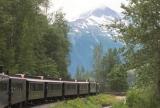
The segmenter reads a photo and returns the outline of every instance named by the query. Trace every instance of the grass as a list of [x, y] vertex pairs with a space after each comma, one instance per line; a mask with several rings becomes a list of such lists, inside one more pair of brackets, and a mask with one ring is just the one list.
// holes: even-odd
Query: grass
[[112, 108], [128, 108], [128, 106], [122, 102], [116, 102], [118, 103], [114, 103], [112, 106]]
[[117, 99], [116, 96], [107, 94], [98, 94], [100, 95], [85, 97], [87, 98], [78, 98], [73, 100], [69, 100], [65, 101], [62, 103], [57, 104], [56, 106], [50, 108], [102, 108], [102, 105], [112, 105], [113, 107], [114, 108], [127, 108], [123, 103], [123, 102]]

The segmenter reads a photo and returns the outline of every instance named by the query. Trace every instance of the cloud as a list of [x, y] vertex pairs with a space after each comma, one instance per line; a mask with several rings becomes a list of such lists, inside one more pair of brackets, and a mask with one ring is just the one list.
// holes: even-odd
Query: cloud
[[66, 14], [66, 18], [69, 20], [71, 20], [77, 17], [81, 14], [85, 12], [95, 8], [98, 7], [103, 6], [107, 6], [118, 12], [120, 12], [123, 10], [120, 7], [120, 6], [122, 2], [124, 3], [127, 1], [125, 0], [52, 0], [53, 5], [51, 6], [51, 10], [56, 10], [60, 8], [63, 9], [63, 10]]

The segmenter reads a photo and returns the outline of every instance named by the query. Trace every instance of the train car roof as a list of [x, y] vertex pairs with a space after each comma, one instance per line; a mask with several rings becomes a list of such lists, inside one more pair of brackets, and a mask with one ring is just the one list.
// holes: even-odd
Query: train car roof
[[13, 76], [9, 76], [9, 78], [14, 79], [26, 80], [26, 78], [18, 77]]
[[17, 79], [26, 80], [26, 78], [18, 77], [14, 76], [10, 76], [3, 74], [0, 73], [0, 77], [13, 79]]
[[76, 81], [62, 81], [65, 83], [73, 83], [71, 84], [75, 83], [79, 83]]
[[38, 79], [34, 79], [28, 78], [27, 81], [40, 82], [51, 82], [55, 83], [53, 82], [58, 83], [79, 83], [88, 84], [90, 82], [84, 82], [70, 81], [66, 81], [52, 80], [46, 80]]
[[46, 82], [44, 80], [40, 79], [38, 79], [26, 78], [27, 81], [38, 82]]
[[3, 73], [0, 73], [0, 76], [9, 77], [9, 76]]
[[63, 81], [57, 80], [43, 80], [46, 82], [54, 82], [59, 83], [63, 83]]
[[85, 82], [78, 82], [76, 83], [88, 84], [90, 83], [87, 81]]
[[50, 82], [63, 83], [63, 81], [53, 80], [47, 80], [39, 79], [35, 79], [27, 78], [27, 81], [38, 82]]
[[2, 73], [0, 73], [0, 80], [10, 79], [9, 78], [9, 76]]
[[88, 82], [91, 83], [95, 83], [96, 85], [96, 82]]

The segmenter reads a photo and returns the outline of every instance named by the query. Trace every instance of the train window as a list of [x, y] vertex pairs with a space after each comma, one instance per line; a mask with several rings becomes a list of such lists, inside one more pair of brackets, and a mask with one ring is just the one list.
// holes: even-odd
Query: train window
[[30, 89], [33, 91], [35, 91], [35, 84], [30, 83], [32, 84], [30, 84]]
[[48, 90], [53, 90], [53, 85], [52, 84], [48, 84]]
[[68, 84], [67, 87], [67, 89], [71, 90], [75, 89], [76, 86], [71, 84]]
[[38, 84], [30, 83], [30, 89], [33, 91], [39, 91], [43, 90], [43, 84]]
[[43, 84], [37, 84], [37, 90], [43, 90]]
[[48, 84], [48, 90], [58, 90], [62, 87], [61, 86], [60, 84]]
[[22, 92], [23, 88], [23, 84], [21, 83], [13, 83], [11, 88], [14, 93], [14, 91], [18, 92]]
[[71, 87], [71, 85], [67, 85], [67, 89], [70, 89]]
[[79, 87], [84, 90], [88, 88], [87, 85], [83, 84]]
[[96, 89], [96, 85], [95, 84], [91, 84], [91, 88], [95, 90]]
[[7, 84], [6, 82], [0, 82], [0, 91], [7, 91], [7, 87], [8, 89]]
[[56, 86], [56, 89], [60, 89], [61, 87], [61, 85], [59, 84], [54, 85]]
[[84, 87], [84, 85], [81, 84], [80, 87], [82, 90]]
[[70, 85], [66, 85], [66, 88], [69, 89], [70, 89]]

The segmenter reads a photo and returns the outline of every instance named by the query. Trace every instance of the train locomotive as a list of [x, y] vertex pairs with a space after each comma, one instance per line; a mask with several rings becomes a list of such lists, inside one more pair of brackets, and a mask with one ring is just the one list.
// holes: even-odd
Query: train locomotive
[[16, 106], [16, 108], [20, 107], [23, 108], [26, 104], [37, 101], [44, 101], [52, 99], [53, 100], [59, 98], [64, 99], [70, 97], [76, 97], [80, 96], [91, 95], [99, 93], [98, 87], [99, 89], [99, 84], [95, 82], [85, 81], [69, 81], [57, 80], [45, 79], [41, 77], [26, 77], [23, 75], [10, 76], [2, 74], [0, 74], [0, 108], [12, 107]]

